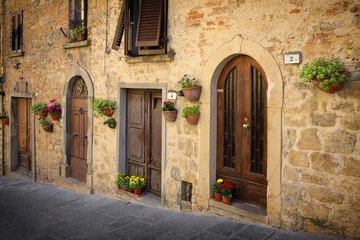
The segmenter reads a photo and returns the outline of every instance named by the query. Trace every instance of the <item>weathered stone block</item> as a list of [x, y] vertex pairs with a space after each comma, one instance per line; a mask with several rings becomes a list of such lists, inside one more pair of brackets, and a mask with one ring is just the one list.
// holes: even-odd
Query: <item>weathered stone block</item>
[[356, 142], [356, 135], [344, 130], [337, 130], [337, 131], [325, 134], [324, 137], [324, 151], [332, 153], [347, 154], [352, 153], [354, 149]]
[[356, 115], [358, 116], [350, 117], [346, 118], [341, 121], [341, 126], [348, 130], [357, 131], [359, 131], [360, 129], [360, 115]]
[[313, 125], [317, 126], [328, 127], [335, 126], [336, 122], [336, 114], [332, 113], [325, 113], [323, 114], [314, 113], [310, 114], [310, 121]]
[[301, 176], [301, 181], [315, 184], [322, 185], [327, 185], [328, 182], [326, 177], [317, 173], [303, 172], [299, 175]]
[[320, 150], [321, 148], [320, 142], [318, 137], [317, 134], [317, 129], [313, 128], [311, 129], [306, 129], [301, 132], [301, 135], [299, 140], [297, 143], [297, 147], [302, 150]]
[[353, 158], [344, 158], [344, 166], [340, 171], [340, 173], [348, 176], [359, 177], [360, 175], [360, 160], [357, 160]]
[[307, 189], [309, 191], [307, 191], [311, 198], [318, 201], [322, 203], [341, 204], [344, 202], [345, 198], [344, 194], [336, 192], [331, 189], [324, 187], [311, 187]]
[[324, 153], [314, 153], [310, 155], [310, 159], [311, 167], [316, 170], [319, 170], [329, 172], [331, 173], [335, 172], [336, 169], [338, 164], [337, 163], [333, 158], [331, 155]]
[[305, 168], [309, 167], [309, 158], [307, 152], [299, 152], [301, 151], [290, 150], [287, 156], [287, 162], [291, 165], [296, 167], [300, 167]]
[[294, 168], [290, 166], [286, 166], [284, 170], [284, 180], [291, 181], [298, 181], [298, 174], [296, 170], [295, 168], [294, 170]]

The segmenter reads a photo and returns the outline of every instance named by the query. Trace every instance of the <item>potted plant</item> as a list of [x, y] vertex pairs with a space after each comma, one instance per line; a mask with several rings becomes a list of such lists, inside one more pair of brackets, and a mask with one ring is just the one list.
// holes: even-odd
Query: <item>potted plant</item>
[[219, 187], [221, 190], [222, 198], [222, 202], [225, 204], [230, 205], [231, 200], [232, 196], [232, 192], [233, 186], [230, 182], [226, 181], [223, 181], [219, 186]]
[[104, 115], [110, 117], [113, 115], [114, 110], [116, 106], [116, 102], [111, 100], [97, 99], [96, 98], [93, 102], [93, 106], [92, 104], [94, 110], [97, 115], [102, 116]]
[[0, 114], [0, 119], [2, 123], [2, 124], [7, 125], [9, 125], [9, 119], [8, 115], [6, 111], [4, 111], [4, 112]]
[[108, 119], [104, 122], [103, 123], [104, 125], [108, 125], [109, 128], [115, 128], [116, 126], [116, 120], [114, 118], [110, 118]]
[[163, 103], [162, 112], [165, 119], [169, 122], [174, 122], [176, 119], [177, 115], [177, 111], [175, 107], [173, 102], [168, 101], [164, 101]]
[[139, 195], [141, 195], [143, 189], [146, 185], [145, 179], [138, 176], [131, 176], [129, 180], [129, 188], [133, 190], [134, 194]]
[[338, 60], [327, 61], [323, 58], [320, 58], [310, 63], [304, 65], [298, 75], [299, 77], [304, 79], [304, 82], [309, 82], [313, 81], [317, 86], [320, 89], [329, 93], [333, 93], [336, 91], [341, 89], [346, 81], [350, 79], [346, 76], [346, 72], [344, 66], [340, 64]]
[[200, 102], [198, 102], [191, 106], [185, 107], [182, 112], [182, 118], [183, 116], [190, 125], [195, 125], [198, 123], [200, 116]]
[[77, 27], [72, 30], [72, 39], [76, 39], [77, 41], [81, 41], [85, 40], [85, 38], [86, 28], [82, 26], [78, 27]]
[[125, 190], [126, 185], [128, 187], [129, 178], [126, 178], [126, 175], [122, 173], [118, 173], [116, 178], [115, 181], [114, 181], [118, 188], [118, 189]]
[[60, 118], [62, 110], [61, 108], [61, 104], [58, 102], [56, 102], [56, 99], [51, 99], [50, 101], [51, 105], [49, 106], [48, 107], [48, 111], [52, 120], [56, 121]]
[[199, 81], [194, 78], [196, 77], [190, 78], [186, 73], [179, 82], [182, 88], [182, 91], [187, 100], [191, 102], [195, 102], [199, 100], [201, 94], [202, 88], [203, 87], [199, 85]]
[[39, 104], [34, 104], [31, 108], [32, 112], [36, 115], [38, 115], [42, 117], [47, 117], [48, 113], [48, 105], [45, 103], [37, 103]]
[[215, 201], [216, 201], [220, 202], [222, 199], [221, 189], [220, 186], [223, 182], [223, 179], [217, 179], [216, 183], [213, 186], [214, 197]]
[[53, 132], [53, 123], [52, 123], [45, 118], [41, 118], [39, 121], [39, 122], [42, 127], [44, 131], [49, 132]]

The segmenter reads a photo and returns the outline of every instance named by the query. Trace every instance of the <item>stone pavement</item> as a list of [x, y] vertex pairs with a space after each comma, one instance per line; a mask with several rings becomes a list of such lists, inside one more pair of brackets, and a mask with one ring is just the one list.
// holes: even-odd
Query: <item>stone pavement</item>
[[225, 239], [241, 240], [248, 239], [259, 240], [263, 239], [276, 240], [334, 240], [339, 238], [316, 235], [308, 233], [287, 231], [233, 220], [213, 215], [198, 213], [188, 213], [172, 211], [166, 209], [131, 203], [115, 199], [106, 198], [96, 195], [86, 195], [61, 189], [52, 184], [35, 183], [6, 176], [0, 176], [0, 240], [42, 239], [46, 240], [59, 239], [92, 239], [96, 240], [117, 239], [157, 239], [161, 240], [208, 239], [220, 240]]

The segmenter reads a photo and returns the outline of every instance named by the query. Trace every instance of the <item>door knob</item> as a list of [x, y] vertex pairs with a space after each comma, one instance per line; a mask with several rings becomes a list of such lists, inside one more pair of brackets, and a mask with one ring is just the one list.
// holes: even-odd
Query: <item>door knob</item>
[[77, 136], [78, 135], [76, 131], [75, 133], [72, 134], [72, 136]]
[[251, 127], [250, 126], [249, 124], [248, 124], [243, 124], [243, 129], [245, 130]]

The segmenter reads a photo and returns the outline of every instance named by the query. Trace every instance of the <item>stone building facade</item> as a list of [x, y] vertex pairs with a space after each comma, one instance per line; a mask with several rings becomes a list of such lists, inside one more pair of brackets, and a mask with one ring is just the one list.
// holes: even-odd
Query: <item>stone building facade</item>
[[[167, 0], [165, 6], [167, 16], [165, 53], [132, 57], [124, 54], [125, 34], [121, 40], [117, 50], [113, 48], [123, 0], [62, 1], [44, 0], [3, 1], [1, 32], [2, 89], [5, 94], [3, 110], [8, 110], [11, 124], [2, 126], [2, 167], [6, 174], [17, 174], [19, 163], [19, 150], [23, 143], [19, 132], [22, 112], [19, 102], [25, 99], [31, 105], [55, 98], [62, 104], [62, 118], [54, 123], [53, 133], [43, 132], [36, 115], [28, 115], [25, 140], [28, 144], [28, 155], [31, 159], [30, 175], [34, 180], [50, 182], [79, 191], [121, 197], [128, 195], [116, 192], [114, 183], [117, 173], [126, 171], [130, 144], [129, 125], [130, 94], [143, 91], [149, 94], [156, 90], [161, 103], [168, 98], [168, 92], [181, 90], [178, 81], [185, 74], [196, 77], [202, 85], [200, 122], [192, 127], [180, 116], [181, 110], [190, 104], [184, 97], [178, 96], [174, 101], [179, 113], [175, 122], [170, 123], [161, 118], [157, 135], [161, 168], [157, 180], [161, 206], [176, 209], [187, 206], [193, 211], [207, 211], [237, 218], [263, 222], [272, 226], [330, 234], [356, 239], [360, 234], [360, 131], [360, 2], [336, 0], [327, 1], [293, 0], [280, 1], [214, 0], [183, 1]], [[265, 146], [266, 205], [258, 211], [250, 210], [238, 202], [228, 206], [212, 200], [212, 186], [217, 177], [218, 116], [217, 111], [219, 90], [218, 83], [223, 70], [234, 58], [248, 56], [258, 64], [266, 81], [265, 95], [266, 135]], [[302, 65], [321, 57], [340, 60], [348, 70], [350, 79], [341, 91], [331, 94], [321, 91], [311, 84], [304, 84], [298, 75]], [[72, 112], [73, 94], [78, 78], [82, 81], [86, 111], [85, 134], [86, 176], [83, 182], [76, 181], [69, 175], [73, 132]], [[87, 40], [72, 43], [69, 35], [72, 27], [69, 21], [73, 2], [87, 2], [86, 20]], [[102, 124], [107, 117], [95, 115], [91, 105], [95, 98], [109, 99], [117, 101], [114, 117], [118, 124], [114, 130]], [[284, 55], [290, 52], [301, 52], [301, 64], [284, 64]], [[11, 30], [21, 25], [22, 44], [19, 48], [12, 40], [17, 35]]]

